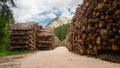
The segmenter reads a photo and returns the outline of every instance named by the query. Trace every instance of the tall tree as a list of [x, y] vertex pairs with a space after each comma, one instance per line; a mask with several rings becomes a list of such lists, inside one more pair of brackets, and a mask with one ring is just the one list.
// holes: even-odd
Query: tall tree
[[[9, 6], [10, 3], [14, 8], [15, 4], [13, 0], [0, 0], [0, 51], [6, 50], [8, 41], [9, 31], [8, 29], [10, 24], [14, 23], [14, 19], [11, 11]], [[9, 4], [8, 3], [9, 1]]]

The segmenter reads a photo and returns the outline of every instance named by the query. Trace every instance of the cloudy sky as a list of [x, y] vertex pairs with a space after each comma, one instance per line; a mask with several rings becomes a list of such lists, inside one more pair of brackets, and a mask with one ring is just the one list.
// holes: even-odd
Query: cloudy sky
[[72, 17], [74, 12], [75, 12], [75, 7], [76, 9], [77, 5], [82, 3], [82, 0], [15, 0], [16, 6], [16, 8], [12, 8], [13, 10], [14, 17], [16, 22], [29, 22], [33, 21], [38, 22], [43, 25], [44, 25], [51, 21], [53, 18], [62, 16], [65, 17], [71, 18]]

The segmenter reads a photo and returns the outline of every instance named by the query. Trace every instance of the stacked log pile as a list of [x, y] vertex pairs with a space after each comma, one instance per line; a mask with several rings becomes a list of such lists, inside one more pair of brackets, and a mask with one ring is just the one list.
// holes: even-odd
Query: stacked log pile
[[84, 2], [78, 7], [74, 16], [72, 20], [72, 22], [70, 28], [70, 33], [68, 35], [68, 40], [70, 44], [68, 47], [71, 50], [77, 52], [81, 54], [96, 54], [101, 50], [105, 50], [120, 51], [120, 0], [83, 0]]
[[10, 29], [11, 29], [10, 40], [10, 48], [11, 50], [16, 49], [23, 49], [34, 50], [36, 47], [36, 35], [38, 27], [38, 24], [36, 23], [15, 23], [17, 24], [13, 24]]
[[40, 49], [52, 49], [56, 47], [56, 45], [54, 45], [54, 41], [55, 41], [53, 33], [50, 29], [42, 28], [41, 27], [37, 34], [37, 48]]

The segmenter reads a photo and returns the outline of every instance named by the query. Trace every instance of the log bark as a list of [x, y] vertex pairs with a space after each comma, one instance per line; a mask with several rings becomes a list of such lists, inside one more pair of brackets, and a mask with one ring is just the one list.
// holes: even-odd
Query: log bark
[[83, 54], [83, 52], [89, 54], [98, 54], [96, 53], [100, 50], [107, 50], [120, 51], [120, 27], [119, 29], [120, 23], [120, 0], [84, 0], [82, 4], [78, 6], [74, 15], [72, 19], [72, 22], [70, 26], [70, 31], [68, 35], [68, 39], [69, 43], [70, 43], [68, 48], [73, 51]]

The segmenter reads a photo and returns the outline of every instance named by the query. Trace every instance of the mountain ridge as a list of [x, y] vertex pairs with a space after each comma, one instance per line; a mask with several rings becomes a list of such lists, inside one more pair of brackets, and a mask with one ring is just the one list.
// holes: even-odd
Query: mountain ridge
[[54, 18], [51, 22], [46, 25], [48, 27], [55, 28], [60, 26], [61, 25], [65, 24], [70, 23], [70, 19], [66, 17], [58, 17]]

